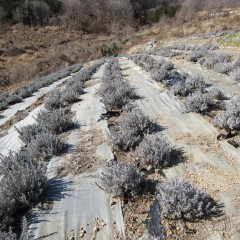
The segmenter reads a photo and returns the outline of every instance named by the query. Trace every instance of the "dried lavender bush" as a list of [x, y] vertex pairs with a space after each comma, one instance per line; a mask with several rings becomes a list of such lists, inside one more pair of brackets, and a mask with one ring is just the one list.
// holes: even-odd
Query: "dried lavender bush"
[[49, 160], [52, 156], [57, 155], [58, 155], [63, 152], [66, 147], [66, 144], [59, 139], [57, 135], [49, 131], [38, 133], [34, 138], [33, 137], [26, 147], [26, 150], [33, 159], [40, 159], [44, 161]]
[[[16, 210], [15, 199], [12, 198], [12, 196], [8, 196], [7, 193], [7, 189], [3, 186], [1, 186], [0, 189], [0, 232], [3, 231], [7, 231], [9, 227], [10, 226], [11, 226], [14, 221], [14, 216], [13, 216]], [[2, 234], [4, 234], [3, 232]]]
[[160, 204], [161, 208], [161, 214], [163, 218], [172, 219], [176, 220], [177, 219], [181, 219], [185, 220], [192, 221], [199, 219], [205, 218], [217, 213], [217, 209], [215, 201], [211, 197], [205, 193], [200, 191], [189, 183], [185, 181], [174, 178], [176, 179], [171, 179], [157, 185], [156, 196]]
[[190, 93], [194, 93], [195, 91], [199, 91], [203, 93], [205, 88], [206, 83], [205, 82], [201, 76], [194, 74], [188, 74], [185, 76], [183, 76], [183, 78], [170, 87], [170, 90], [176, 97], [177, 95], [185, 97], [189, 95]]
[[192, 62], [197, 62], [200, 58], [204, 57], [207, 53], [202, 51], [192, 51], [194, 52], [190, 52], [187, 56], [187, 61]]
[[116, 132], [114, 131], [110, 131], [110, 137], [115, 145], [119, 147], [118, 148], [123, 150], [126, 151], [130, 149], [132, 149], [140, 143], [142, 139], [142, 137], [141, 135], [137, 135], [134, 129], [128, 128], [122, 128], [121, 130]]
[[216, 63], [214, 66], [214, 70], [222, 74], [228, 74], [232, 71], [234, 66], [233, 65], [232, 63], [224, 62], [222, 63]]
[[141, 54], [139, 55], [135, 55], [130, 58], [131, 59], [135, 62], [134, 63], [142, 67], [147, 71], [151, 71], [151, 75], [154, 80], [160, 82], [161, 82], [167, 79], [169, 75], [169, 71], [173, 69], [174, 67], [174, 65], [170, 62], [163, 59], [157, 60], [156, 60], [150, 56], [145, 54]]
[[56, 90], [52, 92], [47, 99], [44, 105], [46, 109], [46, 110], [51, 111], [56, 110], [54, 109], [58, 109], [63, 106], [63, 102], [62, 93], [61, 91]]
[[24, 152], [14, 154], [10, 153], [10, 155], [6, 157], [1, 156], [0, 167], [1, 183], [0, 194], [1, 198], [0, 205], [0, 230], [7, 229], [14, 220], [15, 212], [23, 208], [29, 207], [40, 199], [45, 190], [47, 186], [46, 167], [33, 161], [31, 157], [25, 152]]
[[234, 80], [240, 82], [240, 68], [237, 68], [233, 70], [230, 72], [230, 74], [233, 78]]
[[127, 164], [119, 162], [109, 162], [103, 169], [100, 175], [101, 184], [104, 190], [110, 193], [111, 193], [115, 196], [120, 197], [127, 193], [135, 193], [138, 189], [139, 186], [141, 182], [141, 177], [139, 172], [137, 168], [132, 164]]
[[140, 135], [144, 133], [151, 133], [154, 129], [155, 125], [154, 124], [150, 119], [150, 118], [143, 113], [142, 110], [135, 108], [132, 109], [132, 110], [123, 115], [122, 122], [121, 120], [120, 127], [123, 128], [130, 128], [135, 130], [136, 134]]
[[26, 217], [25, 215], [22, 219], [21, 226], [21, 234], [19, 240], [29, 240], [28, 231], [28, 222]]
[[160, 69], [152, 71], [152, 74], [151, 75], [153, 79], [154, 80], [158, 82], [162, 82], [162, 81], [167, 79], [169, 75], [168, 76], [168, 71], [164, 69]]
[[72, 103], [73, 103], [77, 101], [78, 101], [79, 97], [79, 95], [78, 91], [74, 90], [73, 88], [69, 89], [68, 88], [62, 91], [62, 97], [63, 101], [69, 103], [67, 104]]
[[113, 109], [120, 109], [125, 105], [127, 104], [129, 100], [134, 98], [135, 96], [134, 90], [123, 80], [122, 74], [117, 60], [113, 59], [113, 60], [109, 61], [108, 65], [107, 65], [103, 75], [103, 82], [101, 86], [98, 91], [101, 97], [102, 97], [101, 101], [104, 105], [107, 110], [109, 111]]
[[9, 95], [9, 96], [7, 100], [8, 104], [8, 105], [12, 105], [18, 103], [19, 103], [23, 100], [21, 96], [22, 95], [16, 94], [13, 94]]
[[127, 150], [133, 148], [140, 143], [142, 136], [146, 133], [150, 133], [154, 131], [155, 125], [141, 110], [134, 108], [133, 109], [123, 114], [121, 121], [118, 127], [119, 127], [118, 131], [111, 131], [111, 133], [110, 137], [115, 145], [117, 145], [120, 149]]
[[180, 96], [184, 97], [188, 96], [191, 92], [191, 88], [189, 88], [186, 84], [185, 80], [181, 80], [177, 82], [174, 85], [170, 86], [170, 91], [176, 96]]
[[75, 122], [72, 120], [71, 115], [72, 115], [69, 109], [65, 108], [59, 108], [61, 109], [56, 109], [51, 112], [48, 112], [43, 110], [38, 113], [36, 120], [40, 125], [46, 128], [56, 134], [61, 133], [70, 129], [75, 125]]
[[212, 106], [213, 108], [214, 102], [213, 100], [207, 93], [195, 92], [193, 94], [188, 96], [183, 103], [184, 107], [184, 112], [194, 112], [203, 114], [208, 111], [209, 111]]
[[151, 51], [151, 55], [152, 54], [165, 57], [173, 57], [178, 55], [181, 53], [172, 50], [170, 47], [163, 47], [165, 48], [153, 49], [155, 50]]
[[83, 87], [83, 83], [77, 79], [73, 78], [73, 80], [69, 81], [66, 86], [66, 90], [73, 91], [77, 92], [79, 94], [83, 94], [84, 92]]
[[224, 95], [223, 92], [216, 88], [212, 88], [208, 90], [207, 93], [211, 99], [219, 100], [223, 100], [224, 99]]
[[19, 139], [25, 144], [27, 144], [31, 142], [31, 140], [35, 138], [37, 134], [48, 131], [48, 130], [41, 125], [37, 124], [31, 124], [33, 125], [28, 125], [23, 127], [19, 129], [16, 128], [16, 129], [19, 134]]
[[222, 63], [230, 63], [231, 61], [231, 55], [223, 52], [219, 52], [217, 53], [211, 52], [213, 53], [210, 53], [206, 56], [200, 59], [199, 58], [199, 63], [204, 66], [208, 68], [214, 68], [215, 65]]
[[194, 90], [194, 91], [197, 90], [201, 92], [204, 92], [204, 89], [206, 85], [205, 81], [204, 81], [202, 76], [195, 74], [188, 74], [185, 81], [188, 88]]
[[7, 103], [5, 99], [1, 99], [0, 102], [0, 111], [3, 110], [7, 109], [8, 105], [8, 101]]
[[146, 137], [143, 140], [136, 149], [136, 154], [140, 163], [142, 163], [146, 165], [150, 165], [159, 168], [166, 167], [170, 165], [171, 163], [171, 158], [173, 149], [167, 141], [165, 137], [161, 135], [159, 136], [154, 136], [150, 135]]
[[240, 97], [236, 97], [227, 105], [227, 109], [223, 112], [221, 113], [213, 119], [213, 125], [222, 129], [224, 129], [229, 132], [236, 130], [236, 131], [240, 130]]
[[[72, 73], [74, 73], [78, 71], [82, 68], [82, 64], [77, 64], [73, 65], [68, 67], [68, 68], [58, 71], [47, 76], [41, 77], [19, 88], [9, 95], [5, 95], [5, 101], [7, 104], [7, 108], [9, 104], [14, 104], [22, 101], [23, 98], [29, 97], [35, 92], [39, 90], [39, 89], [47, 86], [58, 80], [68, 76]], [[0, 94], [0, 99], [2, 99], [3, 94]], [[0, 109], [1, 111], [1, 106]]]

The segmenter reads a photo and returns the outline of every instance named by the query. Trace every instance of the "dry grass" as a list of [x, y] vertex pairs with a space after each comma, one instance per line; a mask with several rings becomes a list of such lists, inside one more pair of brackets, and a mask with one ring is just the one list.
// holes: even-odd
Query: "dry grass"
[[[1, 38], [0, 41], [0, 93], [12, 90], [37, 77], [51, 73], [70, 64], [81, 62], [81, 64], [100, 57], [100, 53], [99, 49], [102, 44], [107, 42], [116, 41], [121, 42], [122, 52], [132, 52], [141, 49], [143, 44], [153, 39], [160, 40], [162, 45], [170, 40], [174, 40], [194, 34], [210, 32], [221, 30], [232, 29], [239, 30], [240, 11], [235, 10], [233, 15], [227, 17], [221, 16], [217, 16], [211, 17], [205, 13], [198, 16], [192, 20], [179, 22], [179, 21], [170, 21], [160, 22], [151, 26], [146, 26], [134, 33], [129, 33], [125, 32], [120, 37], [92, 34], [86, 34], [80, 31], [53, 26], [41, 27], [34, 27], [30, 28], [19, 25], [11, 26], [13, 27], [3, 25], [0, 29]], [[203, 41], [221, 41], [222, 37], [214, 40], [208, 39]], [[197, 40], [190, 39], [196, 44]]]
[[[185, 21], [175, 20], [177, 21], [172, 20], [168, 22], [160, 22], [143, 28], [134, 34], [125, 45], [125, 49], [130, 53], [142, 50], [143, 44], [151, 40], [156, 40], [160, 41], [160, 47], [173, 40], [184, 42], [185, 37], [191, 36], [191, 35], [211, 32], [220, 31], [231, 29], [239, 31], [240, 14], [240, 10], [235, 10], [233, 15], [227, 17], [221, 16], [217, 16], [211, 17], [208, 13], [204, 13], [199, 14], [196, 18]], [[223, 38], [223, 37], [219, 37], [215, 39], [190, 39], [186, 38], [186, 41], [191, 41], [191, 44], [197, 43], [210, 42], [208, 41], [215, 42], [215, 41], [220, 42]]]
[[77, 145], [77, 149], [74, 149], [72, 154], [67, 157], [64, 161], [62, 165], [58, 167], [57, 172], [58, 176], [63, 177], [69, 175], [78, 175], [84, 173], [92, 173], [94, 172], [103, 166], [105, 160], [96, 155], [96, 146], [97, 146], [103, 142], [100, 130], [92, 130], [87, 132], [83, 131], [80, 131], [79, 135], [79, 139]]
[[15, 26], [1, 29], [0, 50], [0, 93], [3, 92], [10, 91], [39, 76], [47, 75], [59, 69], [75, 63], [84, 63], [100, 57], [100, 53], [99, 49], [102, 44], [110, 40], [110, 36], [105, 36], [90, 34], [85, 34], [79, 31], [57, 27], [35, 27], [31, 28], [17, 25]]

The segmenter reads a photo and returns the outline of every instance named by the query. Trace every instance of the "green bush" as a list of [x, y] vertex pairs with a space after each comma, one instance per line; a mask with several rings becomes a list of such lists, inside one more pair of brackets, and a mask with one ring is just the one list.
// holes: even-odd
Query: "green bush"
[[62, 9], [63, 7], [63, 2], [59, 0], [43, 0], [49, 5], [51, 12], [55, 13], [59, 13]]
[[108, 45], [106, 44], [103, 44], [100, 48], [102, 58], [103, 57], [104, 57], [116, 54], [119, 49], [118, 45], [116, 45], [118, 44], [114, 42]]
[[27, 1], [23, 0], [1, 0], [0, 3], [0, 8], [3, 14], [5, 14], [1, 17], [19, 22], [22, 22], [26, 24], [39, 23], [41, 24], [48, 19], [49, 15], [53, 13], [58, 13], [62, 10], [63, 4], [61, 0], [31, 0]]
[[4, 18], [5, 17], [8, 18], [12, 18], [14, 11], [20, 6], [24, 3], [24, 0], [4, 0], [0, 1], [0, 6], [5, 14]]
[[165, 16], [170, 18], [175, 17], [175, 16], [177, 12], [180, 8], [179, 6], [162, 6], [152, 10], [150, 10], [147, 16], [147, 22], [152, 23], [158, 22], [161, 18]]
[[19, 20], [23, 20], [21, 21], [25, 24], [31, 25], [36, 24], [44, 25], [48, 20], [50, 15], [50, 8], [48, 4], [44, 2], [40, 1], [30, 1], [25, 3], [24, 3], [22, 7], [19, 9], [20, 13], [20, 17]]

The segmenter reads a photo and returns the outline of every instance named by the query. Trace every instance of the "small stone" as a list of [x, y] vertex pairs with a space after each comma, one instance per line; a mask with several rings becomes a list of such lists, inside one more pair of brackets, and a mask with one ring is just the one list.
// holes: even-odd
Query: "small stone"
[[79, 235], [80, 238], [84, 237], [84, 236], [86, 232], [83, 228], [81, 228], [79, 234]]

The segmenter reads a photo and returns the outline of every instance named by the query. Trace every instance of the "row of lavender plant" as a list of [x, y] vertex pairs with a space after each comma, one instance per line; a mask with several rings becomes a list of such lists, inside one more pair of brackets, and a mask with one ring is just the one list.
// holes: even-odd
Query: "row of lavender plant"
[[0, 111], [3, 110], [7, 109], [9, 106], [20, 102], [25, 98], [32, 96], [32, 94], [36, 92], [40, 89], [49, 85], [72, 74], [73, 73], [77, 72], [82, 68], [82, 64], [76, 64], [62, 70], [60, 70], [54, 73], [47, 76], [41, 77], [29, 83], [28, 83], [12, 92], [13, 93], [4, 93], [0, 94]]
[[[144, 173], [140, 171], [139, 167], [144, 166], [151, 166], [151, 168], [162, 168], [171, 166], [176, 157], [176, 149], [169, 144], [166, 137], [161, 134], [154, 133], [156, 128], [154, 122], [139, 109], [132, 105], [128, 104], [122, 107], [122, 112], [120, 119], [114, 129], [110, 129], [110, 138], [115, 146], [122, 151], [132, 151], [137, 158], [133, 163], [127, 164], [120, 161], [110, 161], [103, 169], [100, 178], [104, 189], [115, 196], [131, 199], [134, 199], [135, 195], [142, 193], [143, 186], [147, 181]], [[159, 206], [162, 218], [167, 219], [179, 219], [188, 221], [192, 221], [209, 216], [217, 212], [216, 202], [207, 194], [194, 187], [189, 183], [180, 179], [171, 179], [157, 184], [155, 193], [157, 201], [159, 201]], [[150, 66], [154, 71], [155, 73], [156, 68]], [[150, 236], [159, 238], [161, 236]], [[155, 67], [155, 61], [152, 61]], [[149, 67], [144, 65], [147, 69]]]
[[[207, 114], [214, 110], [223, 110], [219, 115], [214, 116], [212, 122], [214, 126], [224, 129], [229, 132], [234, 131], [240, 131], [240, 121], [239, 117], [240, 113], [239, 101], [239, 97], [235, 97], [225, 106], [224, 98], [224, 94], [220, 90], [216, 88], [206, 88], [207, 85], [202, 76], [195, 74], [177, 74], [176, 73], [174, 77], [173, 71], [167, 71], [169, 72], [164, 74], [165, 77], [163, 81], [162, 81], [175, 96], [179, 96], [183, 101], [183, 112], [194, 112], [202, 114]], [[132, 56], [132, 60], [140, 66], [144, 66], [143, 69], [149, 70], [154, 69], [154, 73], [159, 71], [155, 68], [156, 64], [156, 61], [146, 60], [149, 58], [148, 55], [138, 55], [136, 56]], [[160, 64], [159, 70], [161, 70], [161, 66]], [[143, 64], [147, 64], [147, 67]], [[175, 79], [173, 82], [173, 78]]]
[[[61, 91], [56, 90], [51, 93], [44, 105], [45, 109], [41, 110], [36, 117], [36, 124], [28, 125], [17, 130], [19, 134], [19, 137], [22, 142], [22, 149], [16, 153], [10, 153], [7, 157], [2, 156], [0, 163], [1, 186], [0, 191], [0, 237], [14, 240], [20, 238], [12, 231], [11, 226], [16, 223], [16, 213], [24, 214], [28, 209], [41, 200], [48, 186], [48, 181], [46, 175], [46, 163], [54, 156], [61, 154], [67, 146], [63, 140], [57, 135], [73, 128], [76, 122], [72, 120], [73, 114], [69, 108], [71, 103], [77, 101], [83, 90], [84, 83], [89, 79], [99, 66], [103, 64], [104, 60], [94, 62], [91, 66], [83, 68], [71, 79], [67, 83], [65, 88]], [[26, 232], [22, 232], [22, 236], [27, 236]]]

